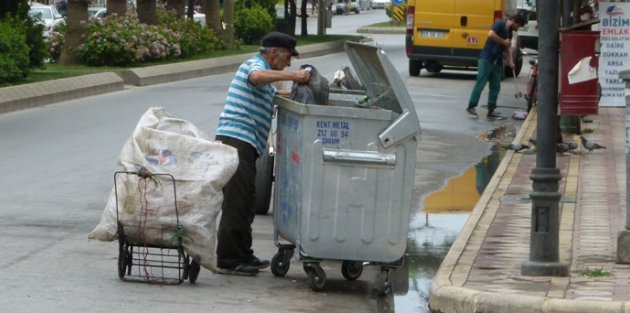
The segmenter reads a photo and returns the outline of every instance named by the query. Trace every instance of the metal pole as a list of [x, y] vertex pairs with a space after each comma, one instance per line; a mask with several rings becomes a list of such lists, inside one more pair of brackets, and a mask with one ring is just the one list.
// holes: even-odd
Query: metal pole
[[556, 146], [557, 130], [556, 123], [558, 96], [559, 42], [559, 5], [557, 1], [539, 1], [538, 11], [539, 29], [539, 40], [538, 44], [539, 56], [539, 78], [538, 85], [545, 88], [539, 88], [537, 126], [537, 145], [536, 166], [532, 171], [530, 177], [533, 182], [533, 191], [530, 195], [532, 202], [529, 260], [523, 263], [521, 269], [522, 275], [537, 276], [568, 276], [568, 266], [559, 262], [559, 201], [561, 197], [559, 191], [560, 171], [556, 166]]
[[565, 28], [573, 24], [572, 20], [571, 13], [573, 10], [574, 4], [574, 0], [563, 0], [562, 3], [563, 3], [562, 18], [562, 27]]

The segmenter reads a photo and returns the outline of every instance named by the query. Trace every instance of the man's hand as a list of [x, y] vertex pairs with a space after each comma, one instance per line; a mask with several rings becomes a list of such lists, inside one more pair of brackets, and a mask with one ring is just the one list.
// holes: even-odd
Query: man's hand
[[511, 46], [511, 39], [505, 39], [503, 43], [504, 46], [509, 47]]
[[293, 81], [300, 83], [305, 83], [309, 81], [311, 76], [310, 71], [306, 69], [300, 69], [302, 70], [295, 71]]
[[513, 69], [515, 69], [515, 65], [516, 66], [512, 57], [512, 54], [510, 50], [509, 51], [510, 47], [503, 52], [503, 54], [504, 64], [512, 68]]

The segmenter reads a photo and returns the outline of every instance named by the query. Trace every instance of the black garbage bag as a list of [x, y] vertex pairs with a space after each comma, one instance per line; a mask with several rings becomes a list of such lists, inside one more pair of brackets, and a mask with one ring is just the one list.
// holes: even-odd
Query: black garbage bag
[[306, 64], [299, 67], [302, 69], [310, 69], [311, 77], [308, 83], [300, 83], [294, 82], [291, 90], [290, 99], [300, 103], [326, 105], [328, 104], [329, 90], [328, 80], [320, 74], [314, 66]]
[[333, 82], [329, 85], [332, 87], [340, 88], [348, 90], [363, 90], [364, 88], [359, 81], [354, 75], [351, 70], [348, 66], [344, 66], [344, 67], [338, 70], [334, 73]]

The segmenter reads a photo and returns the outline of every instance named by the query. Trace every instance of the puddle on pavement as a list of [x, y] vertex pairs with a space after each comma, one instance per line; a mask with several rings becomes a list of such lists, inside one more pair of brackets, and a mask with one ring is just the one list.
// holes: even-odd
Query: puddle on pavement
[[429, 291], [432, 279], [435, 275], [442, 261], [468, 218], [470, 212], [476, 204], [499, 165], [505, 153], [503, 146], [507, 141], [511, 142], [513, 134], [504, 128], [500, 128], [479, 137], [484, 141], [495, 142], [487, 156], [483, 157], [481, 161], [465, 170], [462, 174], [449, 180], [443, 189], [429, 195], [424, 199], [420, 213], [415, 214], [411, 217], [405, 264], [398, 274], [393, 277], [394, 304], [396, 313], [408, 313], [429, 312], [428, 305]]

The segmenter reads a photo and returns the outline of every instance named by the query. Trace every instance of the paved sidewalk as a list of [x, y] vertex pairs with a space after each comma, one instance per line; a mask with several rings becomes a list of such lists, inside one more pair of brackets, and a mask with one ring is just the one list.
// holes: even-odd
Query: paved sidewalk
[[[564, 195], [560, 201], [560, 261], [569, 265], [570, 277], [530, 277], [520, 275], [521, 264], [529, 259], [529, 244], [532, 182], [529, 177], [536, 162], [536, 154], [508, 152], [444, 261], [432, 284], [429, 300], [431, 311], [439, 312], [630, 312], [630, 265], [615, 264], [617, 233], [624, 228], [626, 199], [625, 184], [625, 108], [600, 108], [599, 115], [587, 117], [593, 122], [581, 124], [585, 137], [609, 148], [589, 153], [581, 147], [579, 136], [564, 134], [564, 141], [574, 141], [580, 145], [575, 154], [558, 155], [556, 165], [561, 170], [560, 192]], [[527, 143], [527, 139], [536, 137], [536, 115], [534, 110], [513, 142]], [[590, 277], [582, 275], [586, 269], [608, 271], [610, 276]]]

